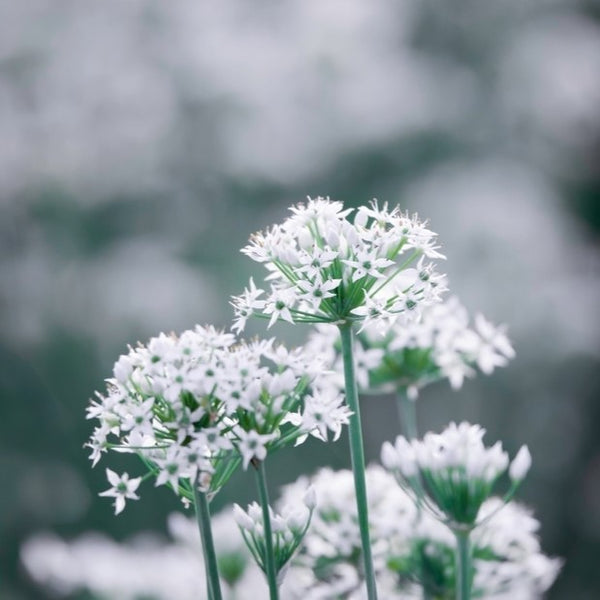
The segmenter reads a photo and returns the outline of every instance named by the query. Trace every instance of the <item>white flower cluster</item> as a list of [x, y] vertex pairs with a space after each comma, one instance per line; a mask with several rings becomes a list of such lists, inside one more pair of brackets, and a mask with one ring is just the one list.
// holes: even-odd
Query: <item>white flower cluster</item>
[[[79, 590], [88, 590], [96, 596], [132, 600], [148, 595], [161, 600], [204, 598], [205, 589], [199, 536], [195, 521], [179, 514], [169, 516], [168, 528], [172, 541], [167, 542], [147, 535], [120, 544], [98, 534], [88, 534], [69, 543], [49, 534], [38, 535], [26, 542], [21, 549], [22, 562], [34, 581], [60, 596], [67, 596]], [[298, 529], [313, 508], [311, 525], [286, 570], [281, 592], [287, 600], [364, 600], [366, 596], [360, 559], [361, 547], [351, 472], [322, 469], [309, 480], [320, 500], [315, 509], [312, 494], [305, 493], [309, 478], [303, 477], [283, 490], [281, 515], [272, 514], [276, 531]], [[455, 539], [448, 528], [424, 511], [418, 512], [410, 498], [381, 467], [371, 465], [366, 472], [369, 489], [370, 523], [380, 595], [387, 599], [453, 598], [455, 582]], [[485, 501], [481, 510], [483, 524], [473, 529], [474, 596], [488, 600], [536, 600], [552, 585], [562, 562], [542, 554], [537, 534], [539, 523], [526, 508], [515, 502], [505, 505], [501, 499], [493, 497]], [[251, 506], [247, 512], [226, 508], [212, 519], [221, 579], [238, 599], [251, 600], [268, 595], [264, 579], [239, 535], [234, 518], [249, 530], [251, 520], [254, 532], [260, 532], [261, 512]], [[306, 508], [297, 505], [302, 493]], [[297, 508], [285, 511], [290, 504]]]
[[[303, 440], [309, 433], [326, 440], [330, 430], [337, 438], [350, 413], [343, 403], [343, 396], [328, 382], [328, 375], [319, 359], [312, 358], [300, 350], [288, 351], [282, 346], [275, 346], [272, 340], [235, 344], [234, 336], [214, 329], [197, 327], [178, 336], [161, 334], [146, 345], [133, 348], [114, 365], [114, 378], [108, 380], [108, 394], [98, 396], [88, 409], [88, 418], [96, 418], [99, 422], [88, 445], [92, 450], [91, 459], [95, 465], [107, 449], [138, 454], [156, 478], [156, 485], [166, 484], [187, 499], [191, 499], [196, 481], [202, 491], [214, 493], [225, 483], [240, 462], [246, 469], [251, 461], [263, 461], [269, 449]], [[112, 487], [102, 494], [114, 497], [116, 513], [123, 511], [126, 499], [137, 499], [136, 491], [141, 479], [118, 474], [106, 469]]]
[[417, 319], [423, 308], [438, 301], [444, 288], [444, 278], [435, 272], [433, 264], [424, 260], [442, 258], [435, 244], [436, 234], [427, 229], [418, 219], [401, 213], [397, 207], [390, 211], [385, 203], [380, 209], [376, 201], [357, 209], [352, 222], [347, 218], [353, 209], [344, 209], [342, 202], [320, 197], [291, 208], [293, 214], [283, 224], [274, 226], [265, 233], [257, 233], [242, 251], [255, 261], [263, 263], [269, 272], [270, 288], [268, 292], [255, 286], [253, 280], [241, 296], [232, 298], [236, 319], [234, 327], [241, 332], [249, 316], [255, 314], [269, 319], [269, 326], [278, 320], [315, 323], [321, 322], [340, 323], [348, 320], [389, 325], [400, 318], [404, 322]]
[[[355, 356], [358, 386], [364, 391], [393, 391], [399, 388], [406, 389], [413, 398], [423, 386], [446, 377], [454, 389], [460, 388], [465, 377], [474, 376], [476, 366], [486, 374], [491, 374], [496, 367], [505, 366], [514, 356], [514, 351], [502, 327], [495, 327], [480, 314], [476, 315], [474, 328], [470, 327], [468, 312], [455, 296], [448, 300], [425, 307], [420, 320], [394, 324], [382, 334], [379, 328], [373, 325], [365, 327], [356, 337]], [[337, 345], [338, 330], [331, 325], [321, 324], [311, 333], [307, 345], [311, 352], [321, 354], [334, 371], [342, 372], [342, 359], [340, 349]], [[343, 381], [338, 379], [338, 384], [343, 386]]]
[[[290, 560], [298, 548], [309, 528], [316, 504], [316, 497], [314, 488], [310, 487], [303, 495], [303, 503], [299, 506], [297, 501], [284, 507], [280, 514], [275, 513], [269, 505], [269, 511], [273, 540], [275, 569], [280, 585], [283, 580]], [[233, 514], [248, 548], [255, 560], [257, 565], [266, 573], [266, 553], [265, 535], [262, 508], [254, 501], [245, 512], [238, 504], [234, 505]]]
[[[455, 590], [455, 539], [449, 529], [425, 511], [417, 511], [410, 497], [394, 483], [393, 477], [378, 466], [370, 466], [367, 471], [370, 513], [370, 531], [373, 542], [379, 594], [386, 599], [454, 598]], [[352, 472], [323, 469], [310, 479], [319, 497], [312, 524], [287, 574], [282, 593], [291, 600], [323, 600], [331, 598], [346, 600], [364, 600], [366, 595], [360, 561], [360, 537], [353, 497]], [[493, 497], [484, 502], [481, 513], [485, 515], [496, 514], [473, 531], [474, 584], [472, 596], [492, 600], [503, 600], [510, 596], [523, 600], [536, 600], [553, 582], [560, 568], [560, 560], [549, 558], [542, 553], [536, 534], [539, 524], [524, 507], [514, 502], [495, 514], [504, 501]], [[307, 483], [306, 477], [284, 489], [283, 501], [296, 496]]]
[[[482, 440], [485, 430], [479, 426], [464, 422], [459, 425], [452, 423], [440, 434], [427, 433], [422, 440], [407, 441], [402, 435], [398, 437], [394, 445], [388, 442], [384, 443], [381, 454], [383, 465], [396, 476], [400, 484], [420, 496], [424, 493], [425, 505], [450, 524], [472, 527], [476, 525], [483, 502], [489, 497], [498, 478], [505, 473], [509, 464], [509, 458], [499, 441], [491, 447], [485, 447]], [[513, 484], [510, 497], [525, 476], [531, 464], [531, 459], [527, 446], [522, 446], [517, 455], [510, 465], [509, 474]]]
[[[21, 560], [27, 572], [36, 583], [57, 597], [71, 597], [78, 592], [87, 591], [95, 598], [130, 600], [149, 598], [160, 600], [207, 600], [205, 578], [200, 539], [195, 519], [189, 519], [175, 512], [168, 519], [169, 540], [150, 532], [140, 533], [133, 539], [120, 543], [98, 533], [87, 533], [74, 540], [67, 542], [52, 534], [38, 534], [25, 542], [20, 550]], [[222, 582], [231, 590], [229, 597], [241, 600], [255, 600], [268, 594], [263, 574], [254, 564], [231, 516], [232, 511], [228, 508], [213, 516], [212, 521]]]

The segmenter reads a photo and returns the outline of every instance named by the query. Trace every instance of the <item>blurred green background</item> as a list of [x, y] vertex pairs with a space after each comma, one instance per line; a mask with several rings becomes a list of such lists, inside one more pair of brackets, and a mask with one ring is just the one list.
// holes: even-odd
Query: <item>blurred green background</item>
[[[83, 410], [129, 342], [207, 322], [228, 328], [233, 315], [227, 301], [261, 270], [238, 252], [252, 232], [284, 219], [288, 206], [309, 196], [329, 195], [354, 207], [376, 197], [428, 218], [444, 249], [451, 290], [470, 309], [507, 326], [518, 356], [508, 368], [466, 383], [458, 394], [441, 384], [426, 391], [419, 402], [420, 430], [439, 429], [451, 420], [468, 419], [487, 427], [490, 442], [500, 438], [511, 453], [528, 442], [535, 465], [519, 497], [537, 510], [545, 552], [566, 559], [563, 571], [548, 597], [579, 600], [600, 598], [600, 360], [598, 308], [600, 304], [600, 6], [592, 0], [413, 1], [235, 2], [29, 0], [0, 3], [0, 395], [0, 597], [4, 600], [47, 598], [27, 577], [18, 560], [19, 545], [30, 535], [46, 529], [68, 538], [94, 528], [120, 539], [141, 530], [163, 529], [167, 513], [180, 507], [167, 489], [143, 489], [143, 499], [115, 519], [109, 502], [96, 496], [107, 487], [102, 466], [92, 470], [83, 446], [92, 429]], [[348, 466], [345, 440], [336, 445], [311, 444], [277, 454], [272, 466], [272, 489], [322, 465]], [[395, 408], [389, 398], [368, 397], [362, 402], [368, 461], [377, 460], [382, 441], [395, 437]], [[252, 500], [252, 485], [241, 472], [216, 500], [217, 505]], [[291, 343], [301, 343], [306, 331], [277, 325], [272, 332]], [[248, 334], [265, 333], [260, 322], [251, 325]]]

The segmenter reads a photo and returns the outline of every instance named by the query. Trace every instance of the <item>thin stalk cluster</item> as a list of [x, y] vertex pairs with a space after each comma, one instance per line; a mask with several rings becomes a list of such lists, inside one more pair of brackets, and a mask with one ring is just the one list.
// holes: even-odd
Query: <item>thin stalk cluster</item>
[[268, 492], [264, 462], [258, 462], [255, 466], [255, 471], [258, 490], [262, 513], [264, 532], [265, 556], [265, 568], [269, 591], [269, 596], [270, 600], [278, 600], [279, 596], [278, 591], [277, 576], [273, 543], [273, 537], [270, 514], [269, 496]]

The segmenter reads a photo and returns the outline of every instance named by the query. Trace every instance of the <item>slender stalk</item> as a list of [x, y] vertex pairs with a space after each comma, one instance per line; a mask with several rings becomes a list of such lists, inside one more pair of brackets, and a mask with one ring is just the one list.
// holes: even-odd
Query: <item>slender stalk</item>
[[361, 538], [366, 585], [367, 587], [368, 600], [377, 600], [377, 591], [369, 533], [368, 508], [367, 499], [364, 452], [357, 387], [354, 367], [352, 323], [345, 323], [339, 326], [341, 337], [345, 384], [346, 402], [353, 413], [349, 420], [350, 452], [354, 478], [358, 516]]
[[457, 540], [456, 561], [456, 600], [470, 600], [471, 596], [471, 561], [470, 536], [470, 531], [456, 529], [454, 532]]
[[269, 594], [270, 600], [278, 600], [278, 596], [277, 575], [275, 565], [272, 531], [269, 508], [269, 500], [264, 463], [261, 461], [256, 461], [255, 468], [260, 501], [262, 510], [265, 542], [265, 568], [269, 589]]
[[213, 541], [208, 500], [206, 494], [200, 491], [197, 485], [194, 485], [194, 503], [202, 544], [205, 562], [207, 582], [207, 588], [209, 600], [222, 600], [216, 555]]
[[416, 413], [416, 401], [409, 398], [406, 389], [403, 387], [398, 387], [397, 392], [397, 404], [400, 418], [401, 426], [404, 435], [409, 441], [418, 437], [418, 433]]

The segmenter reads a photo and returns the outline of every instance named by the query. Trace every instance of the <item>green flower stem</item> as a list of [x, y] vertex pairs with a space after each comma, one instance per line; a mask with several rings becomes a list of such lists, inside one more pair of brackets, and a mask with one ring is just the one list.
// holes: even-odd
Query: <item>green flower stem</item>
[[418, 433], [416, 413], [416, 401], [409, 398], [405, 387], [398, 387], [397, 392], [397, 402], [401, 425], [401, 427], [404, 435], [409, 441], [418, 437]]
[[376, 584], [369, 533], [369, 526], [364, 453], [357, 387], [354, 369], [353, 344], [353, 336], [352, 323], [347, 322], [339, 326], [341, 338], [344, 369], [346, 401], [348, 406], [353, 413], [349, 420], [350, 452], [354, 478], [358, 516], [361, 538], [366, 585], [367, 587], [368, 600], [377, 600]]
[[471, 596], [471, 561], [470, 536], [470, 530], [456, 529], [454, 531], [457, 540], [456, 561], [456, 600], [470, 600]]
[[[396, 400], [400, 419], [401, 429], [404, 436], [410, 441], [418, 437], [418, 431], [416, 413], [416, 401], [409, 398], [405, 387], [399, 386], [397, 390]], [[421, 479], [418, 475], [410, 480], [413, 488], [416, 494], [418, 512], [420, 517], [424, 499], [424, 491]]]
[[207, 582], [207, 588], [209, 600], [222, 600], [216, 555], [213, 540], [208, 499], [205, 493], [201, 492], [196, 484], [194, 486], [194, 503], [202, 544], [205, 562]]
[[269, 508], [269, 501], [264, 462], [256, 460], [255, 469], [259, 494], [263, 517], [265, 544], [265, 554], [264, 563], [269, 589], [269, 594], [270, 600], [278, 600], [277, 571], [276, 573], [275, 562], [272, 531]]

